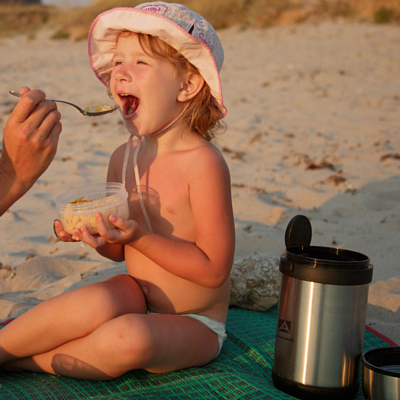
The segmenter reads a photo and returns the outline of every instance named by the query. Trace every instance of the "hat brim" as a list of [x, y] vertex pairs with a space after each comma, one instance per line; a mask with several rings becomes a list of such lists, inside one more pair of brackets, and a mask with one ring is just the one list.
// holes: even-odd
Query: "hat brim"
[[204, 79], [210, 87], [212, 96], [220, 111], [219, 118], [223, 118], [227, 111], [223, 104], [221, 84], [218, 69], [210, 49], [203, 43], [192, 36], [178, 25], [169, 19], [160, 15], [138, 9], [121, 7], [109, 10], [99, 15], [95, 20], [90, 28], [88, 46], [90, 64], [95, 74], [104, 85], [108, 86], [108, 79], [112, 66], [112, 59], [115, 51], [118, 38], [122, 31], [130, 31], [154, 36], [159, 38], [182, 54], [185, 58], [197, 68]]

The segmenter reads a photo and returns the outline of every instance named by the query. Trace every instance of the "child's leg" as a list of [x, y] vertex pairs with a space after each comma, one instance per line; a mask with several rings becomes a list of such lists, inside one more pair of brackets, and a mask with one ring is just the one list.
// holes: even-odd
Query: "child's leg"
[[48, 372], [72, 377], [90, 379], [111, 379], [121, 375], [132, 369], [145, 369], [151, 372], [167, 372], [188, 367], [204, 365], [213, 359], [218, 351], [218, 342], [216, 334], [200, 322], [192, 318], [158, 314], [156, 315], [126, 314], [105, 323], [89, 335], [65, 344], [47, 353], [9, 363], [12, 367], [25, 369], [37, 372]]
[[102, 282], [86, 286], [45, 301], [25, 313], [0, 330], [0, 365], [13, 360], [47, 352], [69, 341], [88, 335], [107, 321], [127, 313], [146, 313], [147, 309], [143, 293], [137, 282], [128, 275], [118, 275]]

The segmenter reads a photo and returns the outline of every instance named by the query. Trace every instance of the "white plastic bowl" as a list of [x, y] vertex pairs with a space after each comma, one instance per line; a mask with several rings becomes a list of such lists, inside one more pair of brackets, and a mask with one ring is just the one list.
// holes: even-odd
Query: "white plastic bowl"
[[[67, 191], [60, 195], [56, 199], [56, 208], [64, 230], [71, 234], [77, 229], [84, 225], [86, 226], [91, 234], [98, 234], [95, 216], [96, 212], [101, 212], [105, 223], [108, 228], [116, 227], [109, 222], [109, 215], [116, 215], [125, 219], [129, 219], [129, 211], [127, 199], [128, 194], [124, 186], [120, 183], [112, 182], [102, 183], [92, 184]], [[75, 202], [78, 198], [82, 202]]]

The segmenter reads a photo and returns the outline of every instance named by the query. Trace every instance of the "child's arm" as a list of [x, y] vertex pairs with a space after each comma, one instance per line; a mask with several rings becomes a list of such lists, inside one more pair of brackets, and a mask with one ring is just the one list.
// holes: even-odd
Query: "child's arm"
[[[121, 262], [125, 260], [124, 251], [124, 245], [113, 244], [113, 245], [107, 243], [105, 239], [99, 237], [99, 240], [103, 240], [102, 246], [96, 248], [96, 251], [101, 255], [113, 261], [117, 262]], [[56, 219], [54, 222], [54, 232], [57, 237], [64, 242], [73, 242], [80, 241], [81, 239], [77, 229], [75, 235], [71, 235], [63, 229], [62, 224], [60, 220]], [[100, 218], [102, 218], [101, 213], [100, 214]], [[85, 228], [81, 228], [81, 230]]]
[[118, 262], [122, 262], [125, 260], [124, 251], [124, 247], [123, 245], [115, 244], [108, 244], [103, 247], [95, 249], [99, 254], [113, 261]]
[[136, 239], [128, 245], [139, 251], [161, 267], [173, 274], [206, 287], [220, 287], [229, 276], [233, 262], [235, 241], [235, 233], [231, 199], [231, 186], [228, 168], [220, 152], [203, 149], [200, 159], [193, 159], [191, 165], [189, 189], [189, 193], [196, 233], [195, 243], [173, 240], [149, 232], [142, 229]]

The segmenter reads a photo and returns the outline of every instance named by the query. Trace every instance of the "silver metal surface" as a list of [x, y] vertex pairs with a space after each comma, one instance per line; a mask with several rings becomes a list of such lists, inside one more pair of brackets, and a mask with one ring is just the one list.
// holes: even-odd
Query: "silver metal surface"
[[340, 388], [351, 386], [358, 383], [363, 345], [366, 313], [369, 285], [337, 285], [323, 284], [296, 279], [282, 274], [274, 363], [273, 369], [276, 373], [291, 381], [306, 385], [319, 387]]
[[367, 400], [400, 400], [400, 377], [389, 376], [372, 370], [368, 368], [364, 365], [362, 374], [364, 395]]

